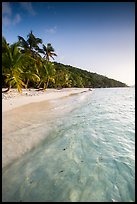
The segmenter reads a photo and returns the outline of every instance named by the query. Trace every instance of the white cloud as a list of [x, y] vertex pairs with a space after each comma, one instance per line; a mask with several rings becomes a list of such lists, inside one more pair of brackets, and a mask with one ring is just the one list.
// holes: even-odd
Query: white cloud
[[6, 26], [7, 27], [11, 25], [15, 25], [21, 21], [21, 16], [18, 14], [14, 15], [13, 11], [12, 13], [12, 8], [10, 3], [8, 2], [2, 2], [2, 22], [3, 26]]
[[20, 2], [20, 4], [24, 10], [28, 11], [31, 15], [35, 15], [36, 13], [33, 8], [32, 5], [32, 3], [30, 2]]
[[13, 20], [8, 16], [6, 15], [7, 16], [2, 16], [2, 22], [3, 26], [7, 26], [6, 27], [11, 25], [15, 25], [21, 21], [21, 16], [18, 14], [17, 13]]
[[9, 2], [2, 2], [2, 14], [4, 14], [11, 15], [12, 13], [11, 7]]
[[5, 26], [9, 26], [11, 23], [11, 21], [9, 17], [8, 16], [4, 16], [3, 18], [2, 16], [2, 24]]
[[55, 26], [52, 28], [46, 29], [45, 32], [48, 33], [52, 34], [56, 33], [57, 27]]
[[14, 19], [13, 18], [13, 23], [14, 25], [20, 22], [21, 20], [21, 16], [18, 14], [17, 13]]

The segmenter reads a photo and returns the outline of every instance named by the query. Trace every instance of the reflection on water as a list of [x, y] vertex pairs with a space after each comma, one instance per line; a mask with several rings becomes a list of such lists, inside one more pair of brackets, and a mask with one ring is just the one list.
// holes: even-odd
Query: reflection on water
[[46, 121], [41, 121], [42, 126], [37, 127], [37, 134], [46, 134], [46, 126], [50, 125], [51, 130], [44, 141], [21, 158], [3, 170], [3, 201], [18, 202], [45, 202], [51, 201], [56, 202], [66, 201], [105, 202], [122, 201], [124, 202], [135, 201], [135, 157], [134, 153], [135, 148], [134, 143], [135, 136], [134, 119], [134, 91], [126, 87], [121, 89], [95, 89], [93, 93], [89, 92], [65, 98], [61, 101], [52, 101], [53, 104], [56, 103], [58, 112], [52, 120]]

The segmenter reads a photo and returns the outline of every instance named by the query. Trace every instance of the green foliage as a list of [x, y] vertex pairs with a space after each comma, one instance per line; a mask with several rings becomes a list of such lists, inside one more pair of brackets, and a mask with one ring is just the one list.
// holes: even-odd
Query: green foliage
[[23, 37], [19, 36], [18, 37], [19, 45], [23, 53], [24, 53], [28, 52], [26, 53], [33, 55], [31, 56], [35, 56], [38, 52], [39, 48], [38, 44], [42, 44], [42, 39], [38, 38], [36, 38], [32, 32], [32, 31], [27, 35], [27, 39], [26, 41]]
[[9, 87], [17, 87], [18, 91], [21, 92], [23, 85], [25, 88], [25, 83], [24, 83], [22, 78], [23, 70], [23, 54], [21, 53], [20, 52], [18, 48], [18, 43], [15, 43], [11, 45], [8, 45], [5, 40], [5, 47], [3, 48], [4, 50], [2, 54], [2, 75], [5, 76], [5, 84]]
[[43, 44], [43, 48], [42, 53], [46, 56], [44, 56], [48, 62], [50, 59], [50, 58], [54, 59], [53, 56], [57, 56], [54, 52], [54, 48], [52, 47], [50, 43], [48, 43], [47, 46]]
[[[96, 73], [89, 72], [85, 70], [80, 69], [69, 65], [64, 65], [60, 63], [54, 62], [54, 64], [56, 71], [56, 75], [60, 75], [59, 80], [57, 83], [61, 82], [59, 83], [60, 87], [75, 87], [82, 88], [82, 87], [93, 88], [97, 88], [104, 87], [102, 88], [113, 87], [123, 87], [127, 86], [127, 85], [123, 83], [113, 79], [108, 78], [102, 75], [100, 75]], [[66, 85], [64, 86], [64, 82], [65, 80], [60, 76], [65, 76], [65, 74], [67, 74], [71, 82], [69, 85], [69, 86]]]
[[40, 76], [40, 82], [38, 86], [39, 89], [43, 84], [43, 88], [46, 89], [49, 85], [49, 83], [53, 83], [54, 85], [55, 81], [55, 76], [56, 70], [54, 68], [54, 64], [51, 62], [50, 62], [43, 60], [43, 62], [39, 72]]
[[[49, 87], [52, 88], [57, 88], [76, 87], [81, 88], [85, 87], [90, 88], [97, 88], [104, 87], [102, 88], [113, 87], [123, 87], [128, 86], [121, 82], [96, 73], [89, 72], [69, 65], [65, 65], [60, 63], [54, 62], [49, 62], [50, 58], [54, 59], [53, 56], [57, 56], [55, 53], [53, 48], [50, 43], [46, 45], [42, 44], [42, 39], [35, 37], [31, 31], [27, 37], [27, 40], [20, 36], [18, 36], [18, 42], [11, 45], [9, 45], [4, 37], [2, 37], [2, 87], [17, 87], [21, 93], [22, 87], [28, 87], [41, 88], [45, 89]], [[38, 45], [40, 44], [44, 47], [41, 49]], [[44, 54], [44, 57], [42, 58], [41, 54]]]

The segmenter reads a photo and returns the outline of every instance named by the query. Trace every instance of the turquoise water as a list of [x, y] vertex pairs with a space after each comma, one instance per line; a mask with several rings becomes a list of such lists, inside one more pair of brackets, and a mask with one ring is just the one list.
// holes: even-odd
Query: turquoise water
[[[71, 201], [99, 202], [135, 201], [135, 88], [100, 88], [93, 91], [70, 96], [60, 100], [54, 100], [50, 103], [56, 104], [56, 108], [51, 110], [51, 117], [47, 120], [43, 120], [43, 114], [38, 116], [42, 118], [41, 125], [37, 129], [37, 134], [45, 134], [46, 137], [44, 141], [21, 158], [3, 170], [2, 181], [2, 193], [3, 201], [19, 202], [43, 202], [54, 201], [52, 202]], [[59, 114], [54, 114], [55, 110]], [[48, 127], [48, 133], [45, 131]], [[32, 132], [33, 135], [33, 127]]]

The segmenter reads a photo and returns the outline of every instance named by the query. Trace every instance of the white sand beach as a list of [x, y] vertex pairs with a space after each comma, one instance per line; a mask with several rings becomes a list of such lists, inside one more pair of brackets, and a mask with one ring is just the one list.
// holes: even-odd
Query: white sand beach
[[[36, 91], [35, 89], [27, 90], [23, 89], [23, 93], [18, 93], [16, 89], [11, 89], [11, 91], [7, 93], [2, 93], [2, 167], [4, 167], [11, 163], [14, 160], [20, 157], [25, 153], [35, 147], [38, 143], [44, 139], [45, 135], [41, 134], [37, 134], [37, 126], [40, 126], [39, 121], [39, 113], [44, 110], [43, 117], [44, 121], [47, 117], [47, 120], [52, 118], [56, 114], [58, 114], [55, 108], [55, 104], [50, 103], [51, 100], [58, 100], [64, 97], [69, 96], [73, 94], [82, 93], [90, 90], [87, 88], [66, 88], [61, 90], [53, 89], [47, 89], [45, 92], [41, 91]], [[50, 131], [50, 127], [47, 127], [47, 132]], [[51, 113], [54, 108], [54, 114]], [[33, 134], [31, 133], [33, 128]]]
[[13, 109], [30, 103], [37, 102], [45, 101], [53, 99], [57, 99], [63, 97], [71, 95], [71, 94], [80, 93], [90, 90], [87, 88], [66, 88], [64, 89], [59, 90], [55, 89], [48, 89], [44, 92], [45, 91], [37, 91], [34, 89], [29, 90], [23, 89], [22, 93], [17, 93], [19, 92], [15, 89], [9, 90], [11, 91], [7, 93], [3, 93], [2, 107], [2, 112], [8, 111]]

